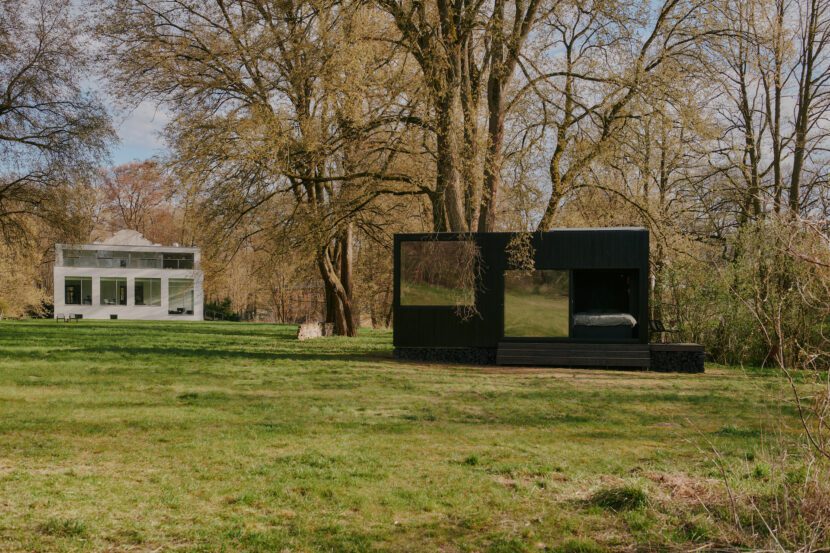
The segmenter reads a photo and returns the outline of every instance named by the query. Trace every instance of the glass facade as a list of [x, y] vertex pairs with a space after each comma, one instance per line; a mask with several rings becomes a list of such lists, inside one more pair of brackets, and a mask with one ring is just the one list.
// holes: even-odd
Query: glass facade
[[87, 250], [73, 249], [65, 249], [63, 253], [63, 266], [71, 267], [106, 268], [194, 269], [194, 253], [164, 253], [148, 251]]
[[136, 306], [161, 306], [161, 279], [155, 278], [135, 278], [134, 299]]
[[180, 254], [170, 253], [165, 253], [163, 256], [163, 269], [193, 269], [194, 258], [193, 254], [187, 253]]
[[570, 306], [570, 283], [569, 270], [545, 270], [523, 271], [514, 270], [505, 272], [504, 293], [504, 337], [569, 337]]
[[192, 279], [170, 279], [168, 282], [168, 310], [169, 314], [185, 314], [192, 315], [194, 307], [194, 283]]
[[400, 305], [445, 306], [471, 305], [475, 302], [474, 284], [476, 255], [475, 246], [471, 241], [447, 241], [426, 240], [401, 242]]
[[127, 278], [100, 278], [100, 305], [127, 305]]
[[65, 292], [64, 303], [67, 305], [92, 305], [92, 277], [64, 277], [64, 294]]

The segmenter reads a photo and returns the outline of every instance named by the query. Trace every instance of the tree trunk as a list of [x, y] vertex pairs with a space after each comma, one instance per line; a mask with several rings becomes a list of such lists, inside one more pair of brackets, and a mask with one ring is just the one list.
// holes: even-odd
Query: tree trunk
[[802, 45], [802, 50], [800, 54], [802, 60], [796, 111], [795, 134], [792, 171], [789, 190], [789, 207], [792, 217], [797, 216], [800, 210], [800, 204], [801, 176], [805, 157], [807, 153], [807, 135], [810, 124], [810, 114], [813, 97], [813, 73], [816, 54], [816, 34], [818, 30], [819, 15], [822, 10], [817, 0], [812, 0], [809, 4]]
[[[459, 145], [461, 117], [459, 100], [457, 87], [451, 86], [438, 105], [436, 140], [437, 153], [436, 192], [433, 202], [438, 201], [443, 204], [443, 209], [438, 211], [433, 204], [434, 224], [436, 232], [445, 231], [464, 232], [468, 230], [464, 213], [464, 205], [460, 174], [460, 154]], [[440, 220], [441, 211], [446, 215], [446, 220]]]
[[340, 250], [341, 252], [340, 277], [344, 291], [349, 300], [350, 309], [344, 310], [344, 314], [347, 319], [348, 327], [352, 329], [352, 333], [344, 334], [351, 336], [356, 335], [356, 330], [358, 326], [359, 316], [358, 309], [354, 302], [353, 270], [354, 264], [353, 231], [353, 224], [348, 222], [340, 240], [341, 244]]
[[508, 88], [524, 43], [535, 22], [540, 0], [532, 0], [528, 3], [526, 11], [522, 11], [523, 2], [515, 2], [515, 13], [510, 33], [505, 31], [505, 0], [495, 0], [491, 22], [493, 28], [487, 89], [488, 125], [488, 147], [485, 158], [484, 173], [485, 180], [478, 228], [479, 232], [492, 232], [495, 228], [498, 197], [501, 186], [501, 172], [504, 156], [503, 152], [505, 113], [504, 93]]
[[352, 337], [356, 336], [356, 327], [354, 323], [353, 305], [351, 296], [347, 293], [337, 269], [336, 259], [332, 259], [331, 245], [319, 249], [317, 256], [318, 267], [326, 290], [326, 322], [334, 323], [334, 334]]
[[495, 228], [498, 195], [501, 185], [501, 171], [503, 159], [504, 121], [503, 94], [503, 85], [501, 77], [495, 74], [496, 69], [494, 67], [488, 80], [487, 95], [488, 113], [488, 146], [484, 170], [485, 180], [478, 228], [478, 232], [492, 232]]
[[463, 118], [463, 152], [462, 156], [464, 208], [466, 226], [470, 231], [478, 227], [480, 214], [483, 176], [479, 162], [480, 158], [479, 131], [480, 81], [480, 71], [476, 64], [474, 49], [471, 45], [472, 39], [468, 38], [465, 42], [461, 58], [461, 107]]

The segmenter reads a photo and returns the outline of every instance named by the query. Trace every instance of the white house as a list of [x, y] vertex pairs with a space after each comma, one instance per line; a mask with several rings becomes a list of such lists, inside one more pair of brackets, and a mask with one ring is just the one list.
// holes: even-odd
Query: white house
[[84, 318], [96, 319], [165, 320], [203, 320], [203, 273], [200, 269], [200, 249], [191, 247], [169, 247], [153, 244], [136, 231], [119, 231], [111, 238], [100, 243], [77, 245], [55, 244], [56, 256], [54, 270], [54, 311], [56, 317], [80, 315]]

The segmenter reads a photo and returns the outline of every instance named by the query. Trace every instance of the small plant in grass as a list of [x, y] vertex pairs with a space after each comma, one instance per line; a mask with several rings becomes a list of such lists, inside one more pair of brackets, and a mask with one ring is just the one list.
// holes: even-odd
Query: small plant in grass
[[630, 486], [619, 486], [600, 489], [591, 496], [590, 503], [599, 507], [617, 512], [637, 509], [646, 506], [648, 500], [647, 495], [644, 490], [636, 486], [628, 485]]
[[677, 541], [699, 542], [703, 542], [710, 539], [710, 531], [707, 524], [705, 522], [697, 520], [687, 520], [682, 523], [676, 532]]
[[556, 553], [604, 553], [606, 550], [601, 546], [592, 540], [580, 539], [569, 539], [553, 549], [552, 551]]
[[470, 455], [463, 460], [463, 464], [470, 466], [476, 466], [479, 464], [479, 460], [477, 456], [473, 455]]
[[757, 480], [761, 480], [768, 479], [771, 473], [771, 469], [769, 465], [765, 463], [757, 463], [754, 467], [752, 471], [752, 477]]
[[51, 518], [38, 526], [39, 533], [59, 537], [80, 537], [86, 535], [87, 531], [86, 526], [82, 521], [71, 519], [61, 519]]

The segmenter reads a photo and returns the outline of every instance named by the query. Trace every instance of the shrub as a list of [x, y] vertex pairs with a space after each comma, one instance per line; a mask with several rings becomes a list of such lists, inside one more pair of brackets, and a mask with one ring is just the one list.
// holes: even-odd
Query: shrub
[[206, 302], [204, 308], [206, 318], [238, 322], [240, 318], [239, 314], [233, 311], [232, 306], [231, 298], [226, 298], [217, 302]]
[[646, 493], [641, 488], [634, 486], [620, 486], [601, 489], [594, 493], [589, 501], [595, 505], [616, 512], [637, 509], [646, 506], [648, 499]]

